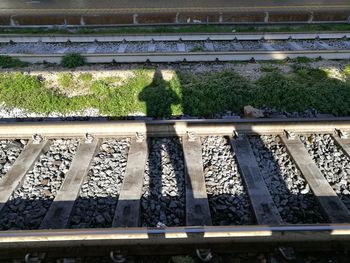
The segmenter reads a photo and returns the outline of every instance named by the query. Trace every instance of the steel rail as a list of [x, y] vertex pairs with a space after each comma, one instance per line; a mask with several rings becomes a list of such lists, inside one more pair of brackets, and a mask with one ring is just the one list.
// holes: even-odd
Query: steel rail
[[[167, 22], [159, 23], [154, 23], [122, 24], [62, 24], [56, 25], [48, 24], [32, 25], [28, 24], [20, 25], [0, 25], [0, 29], [46, 29], [51, 28], [55, 26], [66, 29], [67, 28], [73, 29], [78, 28], [93, 28], [128, 27], [140, 28], [144, 27], [148, 27], [179, 26], [183, 26], [214, 25], [250, 25], [255, 25], [253, 26], [262, 25], [271, 25], [269, 26], [278, 25], [284, 25], [288, 26], [293, 25], [310, 25], [310, 22], [305, 20], [306, 21], [272, 21], [266, 22], [262, 21], [252, 22], [204, 22], [200, 24], [193, 22], [189, 22], [165, 23]], [[319, 20], [321, 21], [313, 21], [312, 24], [348, 24], [348, 20], [339, 20], [325, 21]]]
[[284, 134], [286, 130], [299, 134], [320, 133], [334, 133], [336, 129], [341, 131], [350, 132], [350, 117], [336, 118], [274, 119], [240, 119], [230, 120], [202, 119], [180, 120], [164, 120], [142, 121], [137, 120], [119, 121], [98, 121], [94, 122], [90, 121], [72, 122], [32, 122], [10, 123], [0, 123], [0, 138], [31, 138], [35, 133], [48, 138], [55, 137], [81, 137], [88, 134], [98, 137], [120, 137], [135, 136], [136, 133], [141, 133], [150, 137], [173, 136], [183, 136], [190, 132], [200, 136], [211, 135], [231, 135], [235, 133], [252, 135], [255, 134]]
[[177, 41], [181, 40], [186, 41], [202, 41], [209, 40], [214, 41], [237, 40], [254, 40], [258, 41], [263, 39], [268, 40], [288, 40], [292, 39], [297, 40], [332, 39], [350, 38], [350, 32], [317, 32], [313, 33], [303, 32], [294, 33], [286, 32], [267, 32], [263, 33], [183, 33], [179, 34], [175, 33], [157, 34], [134, 34], [112, 35], [87, 34], [81, 35], [66, 35], [62, 34], [52, 35], [30, 35], [8, 34], [0, 34], [0, 43], [8, 43], [12, 42], [17, 43], [33, 43], [37, 42], [50, 43], [64, 43], [69, 41], [71, 42], [88, 43], [97, 41], [100, 42], [121, 42], [126, 41], [130, 42], [143, 41]]
[[[277, 60], [292, 59], [303, 56], [313, 59], [319, 58], [328, 59], [350, 59], [350, 50], [326, 50], [308, 51], [251, 51], [229, 52], [190, 52], [158, 53], [154, 52], [136, 53], [124, 53], [102, 54], [87, 53], [81, 54], [86, 60], [87, 63], [110, 63], [114, 62], [119, 63], [137, 63], [152, 62], [156, 63], [171, 62], [203, 62], [226, 61], [248, 61], [255, 60], [259, 61], [270, 60]], [[25, 62], [34, 63], [60, 63], [65, 54], [17, 54], [0, 54], [0, 56], [10, 56]]]
[[97, 229], [80, 229], [58, 230], [34, 230], [4, 231], [0, 232], [0, 250], [15, 248], [34, 248], [87, 246], [100, 245], [98, 246], [133, 245], [157, 245], [186, 244], [193, 243], [200, 244], [240, 242], [290, 242], [335, 241], [350, 241], [350, 224], [330, 224], [326, 225], [300, 225], [266, 226], [261, 225], [241, 226], [179, 227], [151, 228], [119, 228]]
[[67, 15], [82, 14], [86, 15], [89, 14], [99, 15], [104, 14], [118, 14], [141, 13], [163, 13], [186, 12], [196, 12], [200, 13], [209, 12], [243, 12], [280, 11], [286, 11], [290, 12], [303, 10], [304, 11], [340, 11], [349, 9], [350, 5], [346, 4], [342, 5], [306, 6], [297, 5], [293, 6], [269, 6], [247, 7], [234, 7], [230, 6], [224, 7], [217, 6], [213, 7], [200, 7], [196, 6], [182, 7], [159, 7], [137, 8], [96, 8], [92, 9], [84, 8], [71, 8], [67, 9], [61, 8], [25, 8], [21, 9], [17, 8], [16, 9], [12, 8], [4, 9], [0, 10], [0, 15], [8, 15], [33, 14], [37, 15], [48, 14], [63, 14]]

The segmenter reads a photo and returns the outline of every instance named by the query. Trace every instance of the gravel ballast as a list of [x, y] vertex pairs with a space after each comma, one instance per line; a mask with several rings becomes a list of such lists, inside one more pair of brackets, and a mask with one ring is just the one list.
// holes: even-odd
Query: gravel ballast
[[0, 227], [2, 229], [37, 229], [51, 204], [62, 183], [69, 168], [78, 145], [78, 140], [68, 139], [57, 139], [52, 141], [48, 152], [41, 155], [31, 171], [26, 174], [23, 185], [14, 192], [10, 198], [9, 202], [5, 206], [1, 214]]
[[83, 185], [80, 191], [80, 195], [76, 202], [71, 215], [70, 224], [70, 228], [86, 228], [107, 227], [111, 227], [120, 190], [125, 173], [127, 161], [127, 157], [130, 143], [130, 139], [112, 139], [103, 141], [101, 145], [100, 150], [94, 158], [91, 168], [88, 175], [88, 178]]
[[262, 175], [272, 198], [278, 209], [284, 223], [298, 224], [313, 223], [322, 223], [326, 221], [322, 214], [316, 199], [313, 195], [309, 186], [286, 151], [286, 149], [280, 141], [279, 137], [273, 136], [253, 136], [249, 138], [252, 148], [260, 169]]
[[142, 197], [141, 202], [141, 221], [142, 226], [148, 226], [152, 227], [165, 225], [168, 226], [181, 226], [185, 224], [185, 188], [184, 165], [183, 155], [181, 143], [178, 138], [158, 138], [149, 140], [149, 157], [146, 164]]
[[27, 140], [14, 140], [16, 141], [10, 140], [0, 140], [0, 179], [8, 172], [20, 154], [27, 143]]
[[316, 134], [308, 136], [302, 136], [300, 137], [306, 148], [320, 170], [328, 182], [336, 193], [348, 208], [350, 209], [350, 160], [344, 153], [335, 143], [331, 135], [327, 134], [319, 135], [321, 134]]
[[235, 225], [252, 224], [255, 220], [251, 209], [247, 194], [244, 188], [242, 180], [234, 157], [234, 153], [231, 151], [231, 147], [227, 138], [218, 136], [202, 137], [202, 150], [203, 166], [209, 203], [213, 222], [214, 225]]
[[46, 43], [42, 42], [30, 43], [4, 43], [0, 44], [0, 54], [47, 54], [54, 53], [58, 54], [79, 53], [99, 53], [103, 54], [110, 53], [116, 53], [120, 52], [119, 47], [126, 44], [126, 49], [122, 48], [126, 53], [135, 53], [148, 52], [151, 44], [153, 52], [178, 52], [177, 47], [178, 42], [184, 44], [186, 52], [190, 52], [207, 51], [205, 43], [211, 43], [215, 48], [214, 50], [219, 52], [228, 51], [266, 51], [266, 44], [279, 51], [304, 50], [325, 50], [329, 48], [342, 49], [348, 49], [349, 45], [348, 41], [343, 39], [331, 39], [327, 40], [290, 40], [286, 41], [280, 40], [261, 40], [257, 41], [249, 40], [245, 40], [239, 41], [235, 40], [211, 41], [213, 40], [201, 41], [152, 41], [96, 42], [52, 43]]

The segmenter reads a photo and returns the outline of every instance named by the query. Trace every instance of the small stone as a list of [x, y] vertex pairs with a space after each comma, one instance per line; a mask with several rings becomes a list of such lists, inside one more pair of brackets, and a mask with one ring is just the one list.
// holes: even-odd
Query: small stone
[[176, 208], [177, 206], [177, 205], [175, 201], [171, 201], [169, 205], [169, 208]]
[[220, 210], [224, 210], [228, 208], [227, 207], [226, 205], [218, 205], [217, 204], [216, 209]]
[[174, 191], [170, 191], [172, 192], [169, 192], [169, 195], [172, 197], [176, 197], [177, 195], [178, 194]]
[[309, 193], [310, 191], [310, 187], [308, 184], [304, 186], [306, 187], [299, 192], [304, 195], [305, 194]]
[[81, 217], [77, 215], [74, 215], [71, 220], [71, 222], [75, 224], [79, 224], [81, 220]]
[[248, 106], [244, 106], [244, 116], [248, 118], [260, 118], [264, 117], [264, 114], [262, 110], [258, 109], [255, 108], [249, 105]]
[[96, 223], [99, 224], [104, 224], [105, 222], [105, 218], [101, 215], [97, 215], [95, 218]]
[[60, 166], [62, 163], [63, 162], [59, 160], [55, 160], [51, 163], [56, 166]]
[[47, 186], [49, 182], [49, 179], [42, 179], [41, 182], [41, 184]]
[[112, 222], [112, 219], [109, 213], [108, 212], [104, 212], [103, 215], [106, 221], [108, 222]]
[[34, 212], [31, 216], [32, 219], [35, 219], [40, 218], [46, 214], [46, 209], [42, 208], [40, 210], [35, 213]]
[[50, 190], [46, 189], [45, 188], [43, 192], [45, 197], [49, 197], [53, 195], [52, 194]]

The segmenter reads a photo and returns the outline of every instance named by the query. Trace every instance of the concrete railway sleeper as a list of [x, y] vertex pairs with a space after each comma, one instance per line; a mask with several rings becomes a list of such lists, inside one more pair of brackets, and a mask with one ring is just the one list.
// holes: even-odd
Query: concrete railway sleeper
[[[140, 254], [153, 253], [161, 248], [173, 248], [160, 253], [210, 248], [216, 251], [223, 249], [271, 249], [276, 246], [289, 246], [304, 249], [311, 246], [317, 250], [339, 248], [350, 249], [350, 187], [348, 182], [350, 177], [349, 141], [347, 134], [350, 130], [350, 118], [333, 119], [243, 120], [138, 121], [87, 123], [42, 123], [0, 124], [0, 137], [4, 139], [0, 145], [1, 159], [6, 166], [6, 172], [0, 180], [1, 196], [0, 219], [0, 257], [15, 251], [19, 253], [44, 253], [53, 254], [75, 247], [77, 254], [84, 247], [90, 247], [101, 253], [113, 252], [113, 258], [122, 258], [123, 251], [135, 251]], [[211, 255], [200, 250], [196, 253], [206, 257]]]

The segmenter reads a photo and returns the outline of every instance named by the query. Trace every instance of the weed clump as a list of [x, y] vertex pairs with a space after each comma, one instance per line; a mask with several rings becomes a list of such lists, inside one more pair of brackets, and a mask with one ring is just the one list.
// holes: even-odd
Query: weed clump
[[344, 69], [343, 72], [347, 78], [350, 78], [350, 65], [347, 65], [347, 67], [346, 65]]
[[0, 56], [0, 67], [3, 68], [8, 68], [23, 67], [27, 66], [29, 63], [21, 61], [21, 60], [14, 58], [13, 58], [9, 56]]
[[75, 53], [71, 53], [64, 56], [61, 62], [61, 64], [63, 67], [70, 68], [74, 68], [82, 66], [85, 64], [85, 58], [83, 57], [79, 54]]
[[298, 63], [303, 64], [304, 64], [312, 62], [312, 59], [307, 57], [298, 57], [293, 60], [294, 61]]

